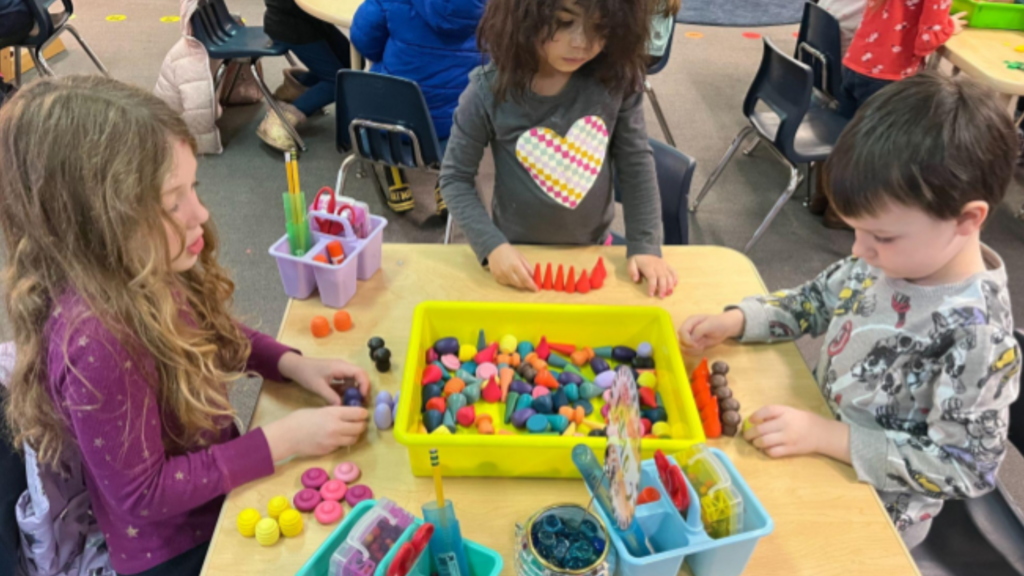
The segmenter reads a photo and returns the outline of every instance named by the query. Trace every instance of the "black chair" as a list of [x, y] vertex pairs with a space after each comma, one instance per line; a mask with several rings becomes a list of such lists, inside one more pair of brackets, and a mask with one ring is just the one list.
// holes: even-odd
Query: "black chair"
[[804, 6], [803, 15], [797, 41], [795, 58], [811, 67], [814, 73], [814, 87], [818, 92], [826, 97], [826, 101], [831, 107], [842, 92], [842, 49], [840, 25], [834, 16], [814, 3], [808, 1]]
[[[1020, 451], [1024, 452], [1024, 401], [1019, 398], [1010, 407], [1010, 417], [1008, 438]], [[1016, 330], [1014, 334], [1018, 344], [1019, 352], [1024, 350], [1024, 330]]]
[[676, 146], [654, 90], [649, 81], [650, 76], [656, 74], [665, 68], [668, 63], [674, 38], [675, 26], [673, 25], [665, 50], [661, 57], [647, 69], [647, 76], [644, 80], [644, 87], [664, 136], [669, 145]]
[[219, 88], [228, 65], [232, 60], [250, 60], [250, 69], [267, 103], [283, 124], [299, 148], [303, 150], [308, 149], [295, 129], [287, 120], [262, 78], [257, 67], [259, 58], [277, 56], [288, 56], [288, 49], [267, 36], [262, 27], [247, 26], [237, 21], [229, 12], [223, 0], [199, 0], [198, 5], [190, 20], [193, 36], [204, 45], [211, 59], [220, 59], [222, 63], [215, 76], [215, 91]]
[[33, 18], [34, 26], [27, 36], [16, 38], [0, 38], [0, 48], [14, 47], [15, 86], [21, 87], [21, 49], [27, 50], [40, 74], [47, 76], [56, 76], [44, 57], [43, 50], [66, 30], [72, 34], [95, 65], [105, 76], [110, 74], [77, 30], [69, 21], [74, 12], [73, 0], [61, 0], [63, 12], [49, 13], [49, 6], [54, 0], [24, 0]]
[[[780, 52], [768, 38], [764, 38], [764, 51], [761, 64], [745, 98], [743, 112], [751, 124], [740, 131], [690, 207], [692, 212], [696, 212], [700, 202], [704, 198], [747, 137], [753, 134], [765, 142], [790, 170], [789, 184], [743, 250], [749, 252], [796, 190], [802, 178], [798, 166], [802, 164], [812, 165], [826, 160], [848, 120], [828, 108], [812, 106], [813, 74], [810, 67]], [[765, 111], [756, 110], [759, 101], [769, 108]]]
[[[663, 245], [689, 245], [687, 207], [689, 192], [696, 166], [695, 160], [673, 147], [649, 138], [654, 155], [657, 180], [660, 196], [664, 235]], [[621, 188], [616, 177], [614, 196], [616, 202], [621, 202]], [[613, 234], [613, 244], [622, 246], [626, 243], [625, 239], [617, 234]]]
[[[335, 190], [339, 195], [343, 188], [344, 176], [353, 162], [361, 160], [389, 167], [439, 173], [443, 154], [427, 104], [417, 83], [403, 78], [355, 70], [343, 70], [338, 73], [336, 93], [336, 139], [339, 152], [352, 154], [342, 162], [337, 178]], [[449, 213], [444, 242], [449, 244], [454, 222]], [[375, 176], [374, 181], [382, 195], [386, 194], [380, 182]]]

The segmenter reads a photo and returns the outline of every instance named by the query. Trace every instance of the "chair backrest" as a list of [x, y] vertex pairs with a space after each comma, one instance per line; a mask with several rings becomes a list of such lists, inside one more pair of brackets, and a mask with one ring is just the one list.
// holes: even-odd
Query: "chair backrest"
[[[660, 194], [664, 235], [663, 244], [668, 245], [688, 245], [688, 195], [696, 165], [696, 161], [675, 148], [654, 139], [648, 139], [654, 153], [657, 180]], [[616, 177], [615, 188], [615, 201], [621, 202], [621, 188]]]
[[842, 68], [842, 49], [840, 25], [834, 16], [816, 4], [809, 1], [805, 3], [800, 29], [798, 35], [795, 57], [812, 68], [814, 75], [814, 87], [832, 97], [837, 98], [841, 92], [842, 82], [841, 72]]
[[[1009, 439], [1019, 450], [1024, 451], [1024, 401], [1019, 397], [1010, 407], [1010, 418], [1008, 435]], [[1020, 330], [1016, 330], [1014, 334], [1020, 350], [1024, 350], [1024, 331]]]
[[440, 147], [429, 109], [418, 85], [410, 80], [368, 72], [342, 69], [338, 74], [336, 93], [336, 137], [338, 150], [344, 153], [353, 150], [360, 158], [397, 167], [438, 169], [441, 162]]
[[239, 26], [230, 15], [223, 0], [200, 0], [190, 19], [194, 37], [206, 46], [216, 46], [225, 43], [236, 33]]
[[763, 37], [764, 49], [761, 64], [744, 100], [743, 112], [749, 118], [754, 115], [757, 102], [761, 101], [769, 107], [779, 116], [780, 122], [774, 141], [776, 148], [788, 158], [796, 156], [794, 149], [794, 141], [797, 130], [810, 107], [813, 88], [813, 74], [810, 67], [779, 51], [768, 38]]
[[676, 29], [675, 23], [673, 23], [665, 50], [661, 57], [647, 68], [647, 75], [652, 75], [661, 71], [667, 64], [669, 60], [674, 39], [675, 27]]

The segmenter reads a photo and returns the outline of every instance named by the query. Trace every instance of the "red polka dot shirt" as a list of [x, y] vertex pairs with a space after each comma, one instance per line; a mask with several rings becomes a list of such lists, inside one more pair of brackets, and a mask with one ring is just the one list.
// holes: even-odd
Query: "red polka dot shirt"
[[885, 3], [880, 7], [874, 2], [868, 2], [861, 25], [857, 31], [842, 63], [848, 68], [863, 75], [882, 80], [899, 80], [915, 74], [921, 67], [926, 57], [947, 41], [953, 32], [954, 26], [950, 14], [951, 0], [877, 0]]

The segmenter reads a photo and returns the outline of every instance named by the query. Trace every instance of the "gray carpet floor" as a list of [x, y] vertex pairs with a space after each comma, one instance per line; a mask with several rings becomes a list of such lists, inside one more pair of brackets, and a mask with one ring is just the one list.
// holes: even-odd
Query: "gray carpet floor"
[[[287, 188], [281, 156], [262, 145], [253, 132], [264, 113], [263, 104], [226, 109], [220, 124], [226, 152], [202, 158], [199, 163], [200, 193], [210, 209], [223, 241], [222, 261], [232, 272], [237, 285], [235, 310], [244, 320], [274, 335], [286, 305], [274, 262], [265, 251], [283, 232], [280, 194]], [[697, 193], [735, 135], [747, 122], [740, 113], [742, 101], [760, 60], [762, 42], [741, 36], [742, 29], [679, 25], [669, 66], [651, 79], [679, 148], [698, 161], [692, 194]], [[161, 17], [177, 15], [176, 0], [93, 0], [79, 3], [75, 23], [115, 77], [150, 89], [155, 83], [163, 56], [179, 37], [179, 24], [161, 22]], [[691, 221], [691, 243], [714, 244], [741, 249], [786, 185], [787, 171], [763, 148], [749, 157], [737, 156]], [[826, 230], [795, 198], [785, 208], [750, 255], [770, 289], [790, 287], [810, 278], [851, 250], [852, 232]], [[397, 217], [388, 213], [370, 178], [351, 178], [345, 193], [368, 202], [375, 213], [390, 215], [385, 242], [441, 242], [444, 224], [433, 215], [432, 175], [412, 175], [417, 210]], [[1020, 186], [1015, 183], [1003, 205], [997, 207], [982, 238], [1006, 259], [1012, 296], [1018, 301], [1024, 293], [1024, 223], [1012, 217], [1024, 199]], [[342, 158], [335, 148], [333, 110], [313, 118], [301, 131], [310, 149], [301, 158], [301, 177], [308, 198], [323, 185], [333, 185]], [[935, 549], [915, 551], [927, 574], [1010, 574], [992, 550], [981, 559], [947, 554]], [[92, 64], [69, 36], [64, 39], [70, 50], [50, 62], [58, 74], [93, 73]], [[260, 0], [229, 0], [229, 7], [255, 26], [262, 21], [263, 4]], [[757, 29], [785, 51], [793, 50], [795, 25]], [[265, 61], [265, 75], [272, 90], [280, 81], [284, 59]], [[258, 386], [250, 386], [237, 399], [241, 415], [251, 412]], [[494, 173], [488, 159], [481, 170], [480, 189], [488, 197]], [[816, 360], [819, 343], [807, 340], [799, 345], [809, 363]], [[662, 138], [652, 112], [647, 108], [649, 134]], [[1014, 317], [1024, 327], [1024, 305], [1019, 305]], [[1, 323], [0, 336], [10, 337], [6, 321]], [[126, 15], [123, 21], [107, 21], [109, 15]]]

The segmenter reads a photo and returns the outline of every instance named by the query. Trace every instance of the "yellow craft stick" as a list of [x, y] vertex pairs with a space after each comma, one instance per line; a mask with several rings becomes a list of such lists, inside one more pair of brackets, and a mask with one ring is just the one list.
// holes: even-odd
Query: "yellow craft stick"
[[285, 152], [284, 155], [285, 157], [286, 171], [288, 183], [288, 193], [293, 196], [295, 193], [293, 186], [293, 178], [292, 171], [291, 156], [290, 152]]

